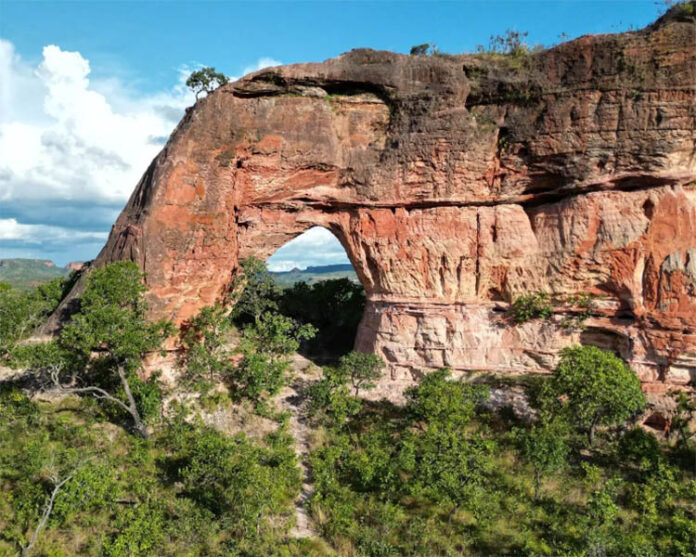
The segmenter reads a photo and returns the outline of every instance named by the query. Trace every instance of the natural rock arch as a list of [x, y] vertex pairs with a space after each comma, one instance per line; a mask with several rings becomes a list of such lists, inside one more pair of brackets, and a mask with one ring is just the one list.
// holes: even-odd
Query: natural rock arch
[[360, 49], [320, 64], [303, 64], [264, 70], [222, 87], [191, 108], [140, 181], [96, 263], [132, 258], [146, 271], [152, 314], [180, 323], [220, 297], [244, 256], [266, 257], [300, 232], [317, 225], [330, 229], [342, 243], [367, 292], [368, 302], [356, 343], [358, 349], [378, 352], [389, 363], [393, 381], [410, 382], [418, 369], [445, 366], [499, 372], [545, 371], [553, 367], [558, 349], [579, 341], [579, 332], [568, 332], [552, 321], [537, 321], [515, 326], [505, 316], [506, 305], [519, 294], [540, 290], [565, 294], [591, 292], [604, 295], [591, 326], [605, 331], [618, 330], [631, 348], [628, 361], [651, 388], [687, 381], [696, 366], [696, 188], [693, 23], [665, 19], [645, 30], [621, 35], [586, 36], [511, 64], [508, 59], [482, 56], [409, 56]]

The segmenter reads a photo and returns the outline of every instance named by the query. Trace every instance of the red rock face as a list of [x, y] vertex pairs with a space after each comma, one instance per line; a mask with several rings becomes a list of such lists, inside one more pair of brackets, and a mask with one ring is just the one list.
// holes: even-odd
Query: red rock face
[[[360, 49], [320, 64], [306, 64], [263, 70], [219, 89], [190, 109], [159, 156], [153, 161], [116, 224], [96, 264], [129, 258], [146, 271], [152, 315], [182, 322], [221, 297], [244, 256], [265, 257], [307, 229], [318, 225], [330, 229], [343, 245], [367, 292], [368, 304], [356, 343], [358, 349], [378, 352], [389, 363], [394, 382], [407, 384], [423, 370], [447, 365], [456, 370], [523, 372], [551, 370], [561, 347], [580, 342], [610, 348], [626, 358], [650, 390], [686, 383], [696, 377], [696, 267], [695, 48], [693, 23], [666, 19], [643, 31], [609, 36], [588, 36], [523, 59], [495, 56], [408, 56]], [[565, 306], [550, 320], [514, 325], [504, 313], [515, 296], [538, 291], [562, 295], [589, 293], [602, 296], [584, 330], [561, 327]]]

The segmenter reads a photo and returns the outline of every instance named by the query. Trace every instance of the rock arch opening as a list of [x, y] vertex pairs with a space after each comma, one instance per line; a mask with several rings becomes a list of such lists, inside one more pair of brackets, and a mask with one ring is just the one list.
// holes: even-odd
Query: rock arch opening
[[359, 325], [363, 316], [366, 298], [365, 291], [359, 280], [344, 248], [333, 233], [325, 227], [317, 226], [308, 229], [279, 248], [267, 261], [267, 265], [280, 289], [278, 301], [279, 309], [282, 313], [302, 323], [312, 324], [316, 329], [316, 336], [302, 344], [301, 353], [319, 363], [330, 362], [353, 349]]

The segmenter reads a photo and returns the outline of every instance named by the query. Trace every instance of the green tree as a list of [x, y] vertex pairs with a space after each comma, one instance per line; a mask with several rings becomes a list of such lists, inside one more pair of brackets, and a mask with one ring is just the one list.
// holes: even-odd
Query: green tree
[[186, 86], [196, 93], [196, 100], [202, 92], [209, 93], [228, 82], [228, 78], [223, 74], [215, 71], [215, 67], [206, 67], [192, 72], [186, 82]]
[[399, 461], [404, 473], [411, 476], [408, 489], [414, 495], [423, 496], [435, 503], [445, 501], [453, 506], [452, 513], [465, 504], [476, 514], [480, 511], [484, 493], [483, 488], [495, 466], [492, 457], [496, 443], [477, 434], [471, 435], [466, 429], [476, 414], [477, 406], [486, 400], [489, 392], [487, 387], [458, 381], [452, 381], [450, 370], [443, 369], [428, 374], [421, 381], [420, 385], [407, 391], [407, 415], [420, 433], [406, 436], [401, 447]]
[[620, 425], [639, 412], [645, 407], [645, 398], [642, 392], [639, 379], [623, 361], [610, 352], [591, 346], [577, 346], [564, 349], [561, 353], [561, 358], [551, 380], [546, 383], [542, 398], [546, 399], [547, 409], [560, 408], [567, 412], [572, 425], [578, 429], [586, 432], [589, 445], [594, 445], [596, 429], [599, 425]]
[[[349, 417], [354, 416], [359, 413], [363, 403], [357, 397], [360, 390], [369, 390], [375, 388], [375, 381], [381, 377], [384, 363], [377, 355], [352, 352], [340, 358], [339, 366], [331, 367], [326, 366], [323, 370], [323, 378], [311, 385], [308, 391], [310, 402], [309, 408], [311, 414], [316, 415], [320, 413], [326, 417], [331, 425], [338, 426], [343, 426]], [[353, 390], [353, 397], [350, 392], [349, 383]]]
[[185, 494], [209, 510], [217, 517], [224, 517], [232, 530], [240, 537], [257, 536], [261, 534], [266, 518], [270, 520], [272, 515], [285, 510], [297, 493], [300, 482], [300, 476], [290, 438], [281, 434], [267, 440], [271, 448], [260, 447], [242, 434], [229, 438], [214, 430], [203, 428], [192, 428], [184, 434], [184, 444], [175, 455], [176, 477], [181, 483]]
[[183, 335], [183, 345], [185, 349], [183, 357], [187, 378], [202, 387], [204, 391], [208, 391], [216, 382], [226, 377], [233, 366], [231, 359], [232, 355], [229, 345], [232, 326], [229, 310], [219, 303], [212, 306], [203, 308], [189, 323]]
[[365, 292], [361, 285], [345, 279], [322, 280], [310, 285], [305, 282], [298, 282], [282, 291], [278, 299], [278, 307], [280, 312], [301, 322], [311, 324], [318, 330], [315, 337], [301, 347], [314, 355], [330, 354], [339, 356], [349, 352], [353, 347], [359, 323], [364, 312], [365, 302]]
[[362, 406], [361, 400], [351, 396], [350, 390], [347, 384], [347, 378], [344, 371], [336, 367], [326, 366], [323, 370], [323, 378], [309, 386], [308, 390], [309, 400], [309, 411], [312, 416], [321, 415], [331, 426], [338, 427], [345, 425], [347, 419], [359, 413]]
[[690, 440], [696, 436], [696, 432], [691, 428], [691, 423], [696, 416], [696, 398], [693, 394], [682, 391], [678, 391], [673, 394], [676, 404], [676, 411], [672, 419], [668, 437], [677, 436], [677, 446], [684, 449], [688, 447]]
[[257, 402], [261, 402], [265, 398], [273, 396], [287, 383], [290, 364], [290, 355], [297, 350], [302, 340], [312, 338], [315, 329], [310, 325], [301, 325], [292, 319], [277, 313], [266, 312], [257, 317], [254, 323], [244, 328], [241, 346], [243, 358], [236, 368], [229, 372], [229, 381], [234, 391]]
[[338, 367], [338, 373], [349, 381], [353, 389], [353, 394], [357, 397], [360, 390], [370, 390], [376, 387], [375, 381], [381, 378], [385, 364], [381, 358], [374, 354], [353, 351], [341, 358]]
[[541, 421], [530, 428], [521, 435], [521, 445], [522, 451], [534, 468], [534, 499], [538, 499], [542, 475], [559, 470], [565, 466], [569, 450], [568, 440], [569, 426], [565, 421], [559, 418], [548, 421]]
[[58, 306], [72, 282], [59, 278], [37, 287], [27, 292], [21, 292], [12, 288], [8, 285], [0, 283], [0, 359], [8, 359], [19, 341], [27, 337]]
[[[20, 356], [37, 370], [47, 371], [54, 387], [66, 393], [85, 394], [108, 401], [129, 414], [133, 421], [135, 430], [145, 438], [149, 435], [143, 414], [158, 392], [152, 381], [145, 383], [138, 376], [145, 354], [159, 350], [163, 342], [174, 331], [171, 323], [165, 321], [149, 322], [146, 318], [147, 305], [144, 298], [143, 276], [137, 265], [131, 262], [116, 262], [94, 270], [87, 276], [85, 289], [79, 300], [79, 310], [63, 329], [58, 342], [27, 347]], [[71, 374], [66, 384], [66, 374]]]
[[413, 420], [437, 425], [439, 428], [451, 430], [461, 428], [467, 425], [475, 415], [477, 406], [486, 400], [490, 393], [486, 386], [472, 384], [450, 380], [451, 374], [450, 370], [445, 368], [428, 374], [423, 378], [418, 386], [410, 389], [406, 393], [408, 404], [407, 409]]
[[277, 299], [280, 293], [280, 289], [276, 284], [272, 276], [268, 271], [264, 262], [255, 257], [250, 257], [240, 261], [240, 268], [231, 285], [230, 292], [230, 300], [234, 305], [233, 316], [238, 322], [245, 323], [257, 321], [261, 315], [278, 309]]

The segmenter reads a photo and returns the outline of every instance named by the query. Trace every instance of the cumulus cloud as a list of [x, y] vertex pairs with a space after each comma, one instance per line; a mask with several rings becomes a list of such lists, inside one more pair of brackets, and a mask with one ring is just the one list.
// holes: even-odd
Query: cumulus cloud
[[321, 227], [314, 227], [305, 232], [276, 251], [267, 263], [269, 270], [276, 272], [281, 271], [288, 271], [296, 268], [303, 269], [309, 266], [341, 264], [349, 263], [346, 252], [337, 239], [329, 230]]
[[[38, 245], [68, 254], [71, 243], [75, 253], [82, 252], [75, 246], [89, 243], [92, 247], [101, 242], [148, 164], [161, 148], [187, 106], [193, 103], [193, 95], [179, 82], [170, 91], [137, 97], [116, 79], [101, 83], [90, 82], [90, 62], [78, 52], [68, 52], [55, 45], [44, 46], [41, 61], [35, 68], [19, 57], [11, 43], [0, 39], [0, 224], [0, 258], [6, 253], [21, 254], [22, 241], [33, 254]], [[53, 253], [45, 252], [42, 257], [51, 258]]]
[[[116, 77], [92, 80], [90, 61], [80, 53], [67, 51], [55, 45], [44, 46], [40, 63], [31, 64], [19, 56], [11, 42], [0, 38], [0, 257], [37, 257], [55, 260], [60, 265], [72, 259], [90, 259], [96, 256], [105, 240], [109, 230], [142, 174], [159, 151], [182, 116], [186, 107], [193, 104], [195, 97], [184, 85], [192, 68], [182, 65], [178, 70], [178, 81], [168, 90], [144, 94]], [[281, 63], [271, 58], [264, 57], [243, 69], [244, 74]]]

